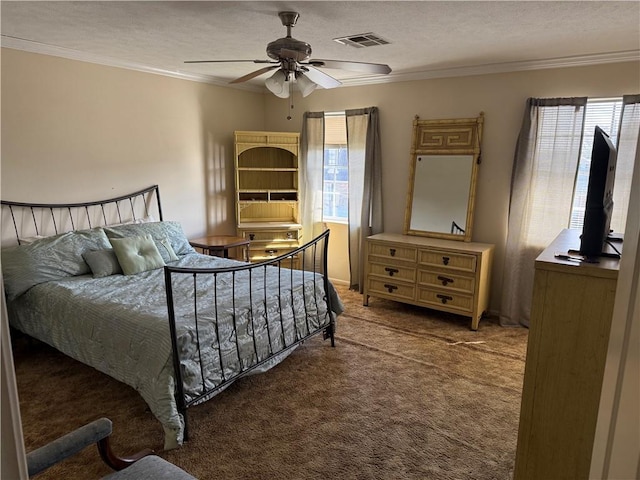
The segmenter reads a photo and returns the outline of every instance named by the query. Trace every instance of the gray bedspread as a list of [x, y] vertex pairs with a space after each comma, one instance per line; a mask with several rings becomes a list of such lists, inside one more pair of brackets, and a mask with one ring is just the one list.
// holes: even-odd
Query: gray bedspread
[[[101, 371], [133, 387], [140, 393], [164, 428], [166, 450], [182, 444], [184, 425], [176, 406], [171, 344], [163, 268], [129, 276], [116, 275], [100, 278], [82, 275], [36, 285], [8, 304], [12, 326]], [[177, 331], [185, 391], [190, 399], [203, 394], [201, 370], [205, 373], [204, 383], [210, 388], [281, 350], [282, 354], [274, 356], [257, 370], [266, 371], [283, 359], [293, 350], [287, 346], [310, 331], [328, 324], [330, 320], [324, 298], [324, 285], [320, 276], [306, 272], [284, 270], [270, 267], [255, 269], [250, 283], [247, 272], [218, 274], [214, 296], [214, 275], [197, 275], [197, 292], [194, 297], [194, 280], [192, 275], [184, 275], [173, 281]], [[187, 267], [222, 267], [237, 265], [236, 261], [190, 253], [171, 265]], [[194, 298], [198, 311], [200, 346], [220, 344], [220, 348], [203, 349], [202, 358], [195, 353]], [[342, 312], [342, 304], [332, 288], [331, 293], [333, 318]], [[215, 297], [218, 303], [217, 313], [213, 307]], [[266, 289], [261, 279], [266, 274]], [[236, 337], [241, 348], [236, 348]]]

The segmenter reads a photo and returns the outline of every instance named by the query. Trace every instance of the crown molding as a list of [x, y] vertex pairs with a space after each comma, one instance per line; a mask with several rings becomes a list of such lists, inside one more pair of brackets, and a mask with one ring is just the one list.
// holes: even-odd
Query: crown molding
[[[491, 74], [546, 69], [583, 66], [634, 61], [640, 61], [640, 50], [625, 51], [516, 62], [508, 62], [459, 67], [429, 69], [410, 72], [393, 72], [387, 75], [361, 76], [340, 80], [343, 86], [357, 86], [441, 78]], [[264, 86], [247, 83], [231, 85], [226, 81], [210, 75], [196, 74], [177, 70], [169, 70], [88, 53], [8, 36], [1, 35], [1, 47], [9, 48], [108, 66], [127, 69], [232, 88], [256, 92], [266, 92]]]
[[105, 56], [102, 56], [56, 46], [47, 44], [1, 35], [1, 47], [25, 51], [32, 53], [54, 56], [74, 60], [107, 66], [132, 70], [180, 79], [257, 92], [261, 92], [265, 90], [262, 86], [247, 84], [235, 84], [231, 86], [228, 82], [210, 75], [198, 74], [177, 70], [170, 70], [158, 68]]
[[341, 80], [343, 86], [358, 86], [362, 85], [411, 81], [439, 78], [444, 78], [502, 73], [535, 70], [584, 66], [635, 61], [640, 61], [640, 50], [631, 50], [627, 51], [555, 58], [529, 61], [509, 62], [460, 67], [432, 69], [410, 72], [391, 73], [385, 76], [357, 77], [359, 78]]

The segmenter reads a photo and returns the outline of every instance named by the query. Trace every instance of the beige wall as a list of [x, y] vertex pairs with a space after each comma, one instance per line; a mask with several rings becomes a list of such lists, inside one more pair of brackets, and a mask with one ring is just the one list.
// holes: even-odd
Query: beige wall
[[23, 201], [66, 202], [105, 198], [130, 192], [157, 183], [160, 187], [165, 219], [179, 220], [188, 235], [195, 236], [214, 230], [220, 233], [232, 233], [235, 229], [233, 198], [233, 130], [238, 129], [264, 129], [264, 95], [134, 71], [2, 48], [1, 92], [2, 96], [2, 151], [1, 177], [2, 198]]
[[286, 120], [286, 101], [272, 96], [267, 98], [267, 125], [274, 130], [300, 130], [302, 113], [306, 111], [332, 111], [373, 106], [379, 107], [383, 168], [384, 223], [386, 231], [402, 233], [409, 171], [409, 152], [413, 119], [416, 114], [425, 119], [472, 117], [483, 111], [485, 115], [482, 158], [479, 172], [473, 240], [496, 244], [496, 256], [493, 270], [491, 310], [499, 310], [506, 233], [512, 160], [527, 97], [554, 97], [577, 96], [600, 97], [620, 96], [640, 91], [640, 63], [633, 62], [587, 67], [579, 67], [429, 80], [315, 91], [303, 100], [298, 94], [294, 98], [294, 119]]
[[[640, 88], [639, 62], [428, 80], [316, 91], [305, 99], [295, 94], [292, 120], [287, 120], [288, 102], [277, 97], [161, 76], [12, 50], [2, 49], [2, 197], [18, 200], [73, 201], [119, 194], [157, 182], [161, 188], [165, 218], [179, 220], [190, 237], [210, 231], [231, 234], [234, 230], [233, 189], [233, 130], [300, 131], [303, 111], [332, 111], [376, 105], [380, 108], [383, 164], [384, 221], [386, 231], [401, 232], [408, 181], [411, 124], [415, 114], [425, 119], [475, 116], [482, 110], [485, 116], [482, 163], [479, 172], [473, 240], [497, 244], [493, 273], [491, 310], [499, 310], [512, 157], [527, 97], [583, 96], [600, 97], [637, 93]], [[332, 237], [332, 259], [346, 256], [346, 234], [336, 225]], [[334, 267], [331, 277], [348, 280], [348, 270]]]

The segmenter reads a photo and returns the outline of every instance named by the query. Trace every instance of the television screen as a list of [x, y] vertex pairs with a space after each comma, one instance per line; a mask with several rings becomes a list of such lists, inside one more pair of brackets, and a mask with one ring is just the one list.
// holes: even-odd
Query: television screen
[[598, 126], [596, 126], [594, 136], [587, 192], [583, 229], [581, 239], [580, 253], [589, 259], [601, 256], [610, 231], [610, 224], [613, 207], [613, 192], [617, 154], [616, 149], [608, 135]]

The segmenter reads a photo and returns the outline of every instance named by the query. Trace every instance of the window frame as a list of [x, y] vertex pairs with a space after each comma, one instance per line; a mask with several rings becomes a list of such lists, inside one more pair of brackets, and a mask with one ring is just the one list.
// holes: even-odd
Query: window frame
[[[323, 147], [323, 198], [322, 215], [323, 221], [329, 223], [348, 224], [348, 204], [345, 216], [338, 216], [334, 215], [340, 203], [337, 198], [343, 194], [348, 202], [349, 181], [348, 160], [348, 148], [346, 138], [346, 116], [345, 112], [327, 112], [325, 115], [325, 123], [328, 117], [341, 117], [344, 121], [344, 131], [336, 133], [333, 129], [329, 137], [329, 141], [327, 141], [328, 134], [325, 130], [325, 139]], [[329, 164], [327, 158], [331, 156], [326, 153], [330, 151], [338, 151], [335, 155], [337, 162]], [[332, 215], [328, 214], [325, 208], [325, 202], [331, 197], [331, 211]], [[327, 182], [327, 168], [334, 168], [333, 179]], [[345, 165], [340, 165], [339, 157], [341, 156], [340, 149], [344, 149], [344, 153], [346, 160]], [[339, 171], [346, 172], [346, 180], [338, 180]], [[341, 193], [337, 186], [344, 186], [346, 183], [346, 193]], [[333, 185], [333, 189], [329, 191], [326, 186]], [[337, 143], [336, 140], [344, 140]]]

